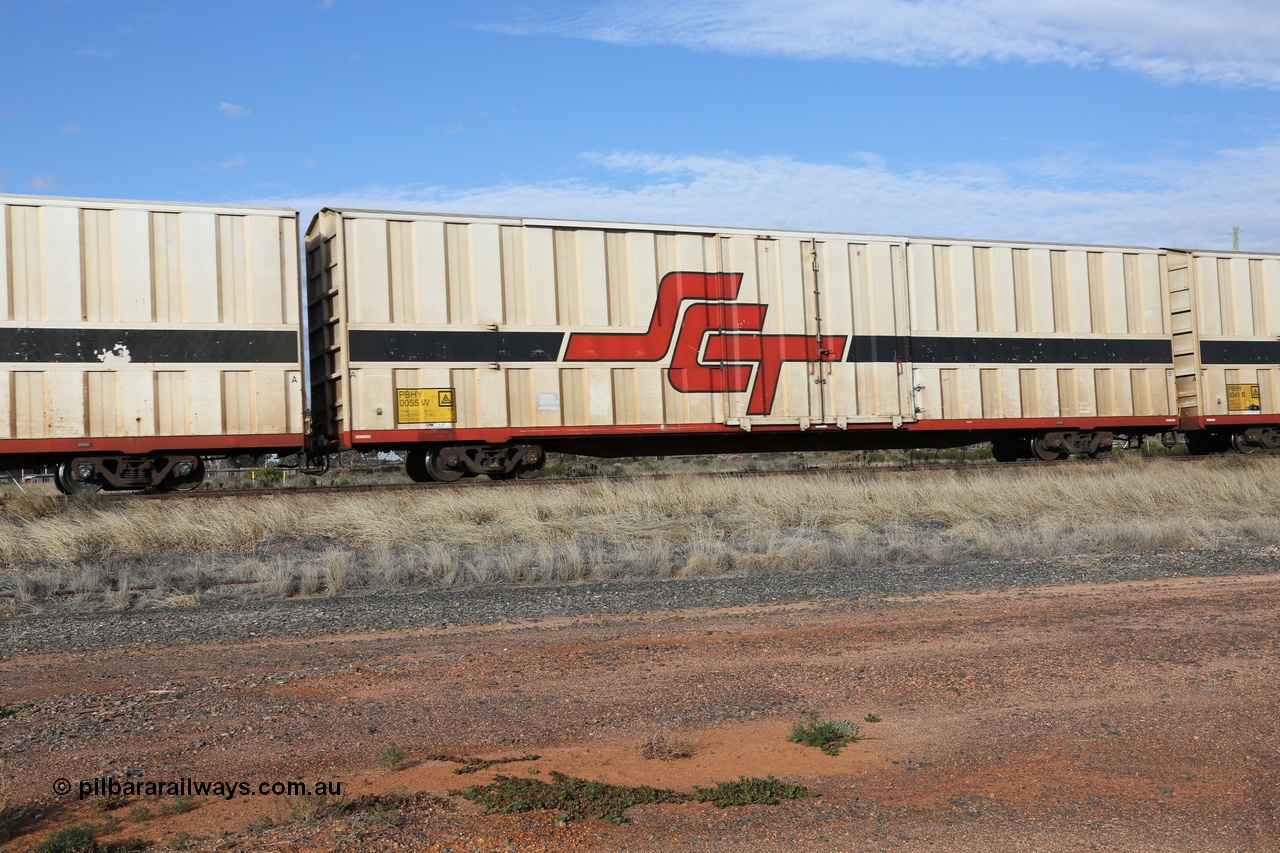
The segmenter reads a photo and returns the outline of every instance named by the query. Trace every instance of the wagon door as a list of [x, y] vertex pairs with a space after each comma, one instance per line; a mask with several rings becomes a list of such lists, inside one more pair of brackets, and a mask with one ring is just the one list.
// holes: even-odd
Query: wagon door
[[701, 353], [702, 363], [719, 371], [717, 381], [721, 394], [721, 410], [725, 424], [749, 428], [764, 425], [792, 425], [804, 428], [834, 419], [834, 408], [826, 400], [827, 373], [819, 363], [824, 359], [830, 362], [840, 359], [840, 342], [815, 334], [818, 324], [811, 275], [805, 272], [811, 259], [800, 239], [749, 235], [718, 235], [717, 260], [720, 274], [732, 277], [738, 290], [733, 300], [711, 308], [711, 333], [706, 339]]
[[822, 335], [844, 338], [843, 353], [837, 361], [820, 364], [827, 382], [819, 386], [829, 422], [841, 427], [854, 424], [901, 423], [915, 420], [909, 338], [905, 248], [899, 243], [835, 239], [816, 242], [813, 291], [815, 333], [820, 318]]
[[817, 425], [837, 423], [837, 419], [846, 420], [848, 415], [837, 406], [834, 377], [835, 366], [842, 361], [849, 344], [848, 336], [834, 333], [830, 294], [824, 289], [826, 269], [825, 253], [829, 244], [815, 239], [801, 241], [801, 273], [803, 284], [806, 341], [802, 348], [806, 377], [810, 423]]
[[718, 258], [721, 272], [741, 277], [740, 293], [717, 320], [717, 333], [708, 338], [702, 354], [704, 364], [719, 366], [724, 422], [749, 429], [756, 425], [796, 425], [800, 427], [842, 427], [853, 422], [889, 422], [905, 418], [909, 409], [909, 365], [905, 365], [905, 301], [901, 251], [883, 245], [873, 252], [850, 248], [846, 241], [815, 238], [720, 236]]

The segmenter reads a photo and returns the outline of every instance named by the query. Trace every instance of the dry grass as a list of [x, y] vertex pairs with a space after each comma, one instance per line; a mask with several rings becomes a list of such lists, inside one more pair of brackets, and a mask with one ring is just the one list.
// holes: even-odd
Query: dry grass
[[[20, 611], [46, 607], [57, 590], [115, 589], [109, 607], [145, 599], [181, 607], [210, 596], [243, 595], [272, 598], [376, 589], [571, 582], [623, 578], [699, 577], [841, 567], [860, 570], [993, 559], [1035, 559], [1077, 554], [1266, 543], [1280, 541], [1280, 523], [1272, 510], [1280, 499], [1280, 457], [1227, 457], [1191, 465], [1129, 457], [1104, 465], [1059, 464], [1040, 468], [935, 470], [908, 477], [849, 471], [752, 479], [569, 480], [540, 488], [426, 490], [334, 496], [293, 492], [246, 499], [118, 502], [72, 501], [62, 508], [35, 496], [11, 501], [0, 515], [0, 588]], [[255, 586], [218, 586], [231, 580], [256, 580]]]
[[656, 729], [636, 743], [638, 753], [645, 759], [667, 761], [691, 757], [696, 751], [694, 744], [674, 736], [666, 729]]

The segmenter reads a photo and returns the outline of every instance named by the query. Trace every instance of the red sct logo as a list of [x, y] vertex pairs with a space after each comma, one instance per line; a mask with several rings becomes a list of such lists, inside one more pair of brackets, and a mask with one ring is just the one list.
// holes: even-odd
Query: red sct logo
[[[662, 278], [648, 329], [640, 333], [571, 333], [564, 357], [565, 362], [657, 362], [670, 355], [668, 379], [676, 390], [688, 393], [751, 392], [746, 415], [764, 416], [771, 411], [783, 362], [839, 361], [843, 355], [847, 336], [816, 336], [789, 334], [762, 334], [767, 308], [766, 304], [733, 302], [741, 288], [742, 273], [670, 272]], [[690, 303], [681, 315], [681, 306]]]

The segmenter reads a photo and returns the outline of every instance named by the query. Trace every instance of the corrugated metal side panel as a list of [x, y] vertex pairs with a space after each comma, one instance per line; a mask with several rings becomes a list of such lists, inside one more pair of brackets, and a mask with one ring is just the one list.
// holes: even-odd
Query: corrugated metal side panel
[[[35, 341], [28, 350], [12, 342], [0, 357], [0, 438], [99, 438], [238, 433], [279, 434], [300, 433], [302, 401], [296, 247], [296, 214], [278, 209], [248, 209], [164, 204], [153, 210], [144, 204], [0, 196], [0, 286], [0, 324], [8, 324], [10, 341]], [[225, 373], [248, 374], [251, 393], [228, 399], [223, 390]]]
[[[1280, 256], [1206, 252], [1170, 253], [1171, 268], [1175, 257], [1183, 260], [1177, 280], [1190, 293], [1178, 300], [1175, 321], [1187, 313], [1187, 302], [1196, 321], [1195, 334], [1175, 335], [1181, 359], [1178, 374], [1182, 414], [1208, 416], [1250, 414], [1273, 417], [1279, 413], [1275, 380], [1280, 371], [1277, 342], [1280, 337]], [[1259, 386], [1259, 410], [1250, 412], [1230, 409], [1230, 386]]]
[[[864, 337], [891, 337], [904, 335], [907, 329], [907, 302], [905, 288], [903, 246], [884, 243], [847, 243], [843, 254], [848, 261], [839, 268], [840, 277], [828, 273], [827, 282], [834, 284], [827, 291], [841, 294], [841, 305], [832, 307], [843, 308], [843, 294], [847, 290], [849, 314], [852, 318], [852, 335]], [[858, 419], [886, 418], [896, 415], [914, 416], [910, 411], [911, 405], [905, 397], [907, 383], [896, 361], [883, 362], [855, 362], [835, 375], [833, 385], [839, 409]], [[843, 274], [847, 268], [847, 288]]]
[[[1085, 246], [1033, 247], [1004, 244], [920, 241], [907, 244], [911, 336], [956, 341], [959, 353], [965, 340], [1023, 342], [1029, 346], [1061, 339], [1100, 342], [1141, 337], [1153, 342], [1169, 340], [1169, 315], [1162, 277], [1159, 252]], [[1172, 364], [1070, 363], [1031, 365], [1014, 362], [999, 364], [956, 356], [958, 363], [930, 363], [919, 346], [912, 347], [921, 419], [946, 419], [1079, 417], [1083, 418], [1170, 414], [1174, 406], [1167, 373]]]
[[[549, 353], [546, 363], [493, 356], [407, 358], [390, 352], [382, 361], [353, 356], [345, 372], [317, 357], [358, 333], [420, 333], [420, 346], [443, 347], [442, 335], [540, 332], [644, 334], [655, 320], [661, 281], [670, 272], [741, 273], [741, 288], [730, 304], [763, 312], [759, 335], [812, 338], [820, 312], [824, 333], [847, 347], [850, 336], [901, 336], [907, 322], [900, 249], [892, 244], [856, 243], [830, 236], [817, 238], [819, 270], [815, 296], [812, 239], [735, 233], [717, 234], [592, 227], [588, 223], [521, 225], [510, 221], [404, 213], [342, 215], [323, 212], [307, 241], [312, 310], [320, 292], [342, 292], [350, 314], [347, 327], [336, 326], [338, 344], [312, 331], [312, 369], [335, 377], [329, 383], [315, 381], [314, 407], [330, 406], [331, 431], [423, 430], [424, 424], [396, 424], [396, 392], [410, 388], [455, 388], [456, 427], [563, 427], [734, 422], [747, 416], [751, 395], [740, 390], [678, 391], [692, 382], [680, 369], [704, 373], [720, 361], [673, 367], [669, 353], [681, 330], [673, 330], [667, 356], [653, 361], [553, 363], [560, 353]], [[780, 365], [767, 418], [786, 421], [885, 420], [904, 415], [903, 379], [892, 357], [864, 363], [845, 361], [837, 350], [825, 364], [786, 360]], [[351, 382], [351, 410], [342, 410], [341, 388]], [[324, 284], [321, 265], [333, 269], [332, 284]], [[726, 345], [741, 348], [747, 335]], [[689, 303], [675, 308], [681, 318]]]

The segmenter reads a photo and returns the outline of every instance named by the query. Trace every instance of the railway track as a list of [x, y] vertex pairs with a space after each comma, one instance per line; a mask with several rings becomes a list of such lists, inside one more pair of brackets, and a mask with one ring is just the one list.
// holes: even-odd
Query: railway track
[[[482, 477], [474, 477], [450, 483], [430, 482], [425, 483], [399, 482], [213, 489], [171, 492], [147, 491], [95, 492], [85, 496], [44, 495], [61, 506], [78, 501], [194, 500], [199, 499], [275, 498], [293, 495], [352, 495], [361, 493], [489, 488], [537, 488], [599, 481], [622, 482], [658, 481], [687, 476], [698, 476], [716, 479], [748, 479], [781, 476], [802, 476], [824, 474], [851, 474], [881, 476], [931, 475], [941, 471], [964, 474], [1023, 469], [1047, 470], [1053, 463], [1036, 460], [996, 463], [986, 460], [963, 462], [924, 459], [898, 464], [864, 464], [699, 472], [657, 472], [637, 474], [598, 473], [563, 476], [546, 476], [534, 479], [494, 480]], [[1192, 464], [1215, 458], [1211, 456], [1164, 456], [1146, 458], [1159, 464]], [[1103, 457], [1095, 459], [1075, 458], [1057, 464], [1104, 466], [1115, 464], [1119, 456]], [[0, 510], [12, 502], [16, 496], [0, 497]]]

